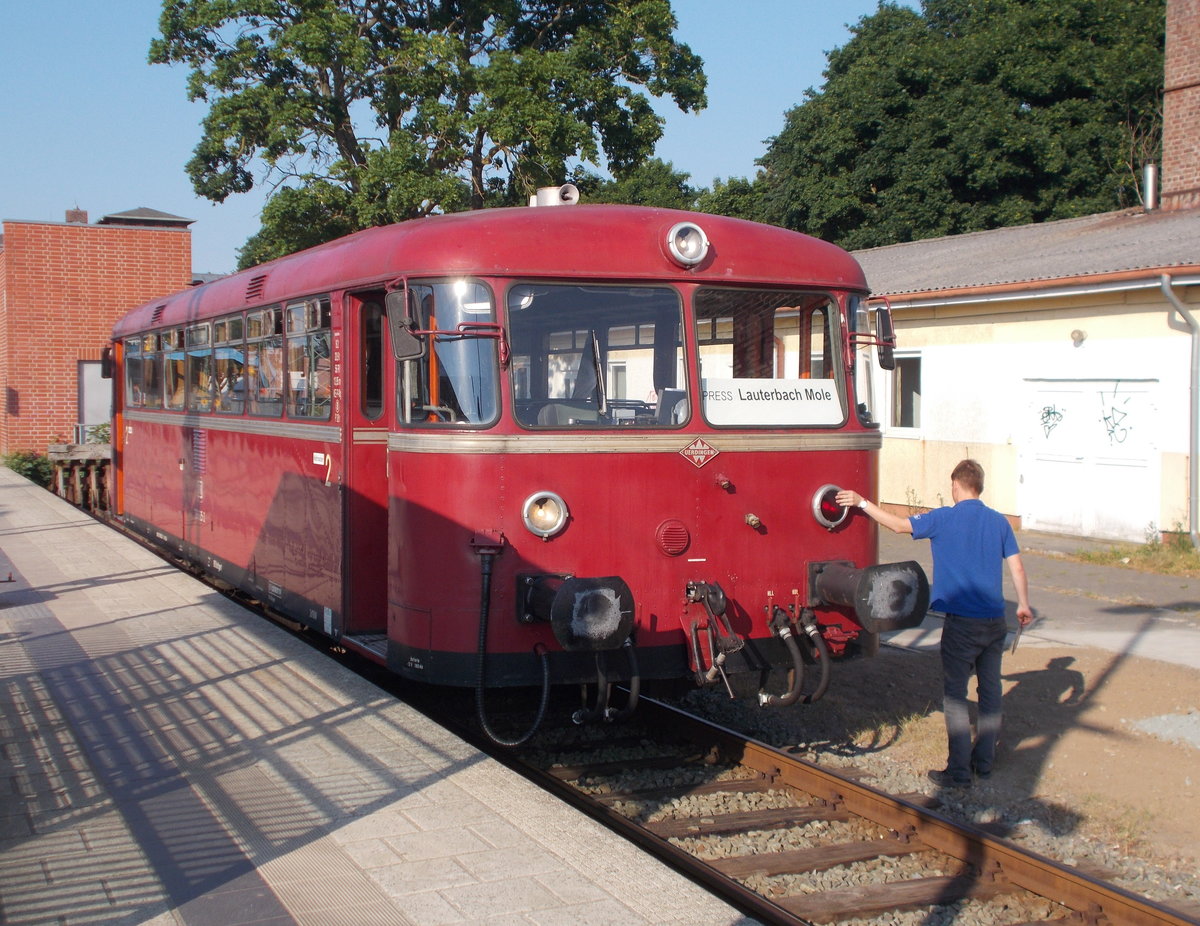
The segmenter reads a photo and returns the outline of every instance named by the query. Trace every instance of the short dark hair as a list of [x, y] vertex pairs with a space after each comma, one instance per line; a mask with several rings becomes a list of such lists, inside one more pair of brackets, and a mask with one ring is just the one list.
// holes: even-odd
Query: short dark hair
[[951, 475], [952, 480], [969, 489], [977, 495], [982, 495], [984, 484], [984, 470], [978, 462], [972, 459], [965, 459], [958, 463]]

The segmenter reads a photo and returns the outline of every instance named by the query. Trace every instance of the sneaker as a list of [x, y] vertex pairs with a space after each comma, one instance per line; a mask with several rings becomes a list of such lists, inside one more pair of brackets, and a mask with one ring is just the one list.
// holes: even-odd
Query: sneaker
[[982, 769], [973, 765], [972, 770], [976, 777], [982, 780], [986, 780], [990, 778], [992, 774], [992, 768]]
[[928, 772], [928, 778], [940, 786], [950, 788], [970, 788], [973, 780], [969, 777], [957, 777], [952, 775], [949, 770], [932, 770]]

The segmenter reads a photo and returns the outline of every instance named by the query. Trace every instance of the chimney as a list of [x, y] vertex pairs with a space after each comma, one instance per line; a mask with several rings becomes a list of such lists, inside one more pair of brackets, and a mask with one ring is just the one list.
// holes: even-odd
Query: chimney
[[1200, 134], [1196, 131], [1200, 123], [1200, 0], [1167, 0], [1166, 20], [1163, 119], [1163, 150], [1161, 180], [1161, 208], [1166, 211], [1200, 206]]
[[88, 214], [86, 210], [76, 208], [67, 210], [66, 209], [65, 218], [66, 223], [71, 224], [87, 224], [88, 220]]

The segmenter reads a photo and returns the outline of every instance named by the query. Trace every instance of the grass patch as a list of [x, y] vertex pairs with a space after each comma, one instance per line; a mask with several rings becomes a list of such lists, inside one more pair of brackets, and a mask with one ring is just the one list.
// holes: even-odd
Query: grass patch
[[1121, 544], [1105, 550], [1079, 552], [1066, 557], [1077, 561], [1099, 565], [1127, 568], [1154, 574], [1192, 578], [1200, 578], [1200, 552], [1191, 546], [1190, 537], [1185, 533], [1169, 535], [1166, 541], [1156, 539], [1145, 544]]

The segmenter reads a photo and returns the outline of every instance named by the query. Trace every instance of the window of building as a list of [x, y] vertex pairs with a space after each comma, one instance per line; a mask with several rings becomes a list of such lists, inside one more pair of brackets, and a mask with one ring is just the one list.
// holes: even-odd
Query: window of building
[[892, 375], [892, 396], [890, 425], [895, 428], [919, 428], [921, 424], [921, 358], [917, 356], [897, 356], [895, 368]]

